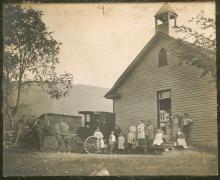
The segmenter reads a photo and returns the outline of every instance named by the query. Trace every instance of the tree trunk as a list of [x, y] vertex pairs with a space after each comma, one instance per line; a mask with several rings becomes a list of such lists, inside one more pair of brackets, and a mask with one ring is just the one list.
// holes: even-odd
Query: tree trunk
[[18, 87], [17, 98], [16, 103], [13, 110], [13, 114], [15, 114], [17, 112], [17, 108], [20, 100], [21, 86], [20, 81]]
[[4, 100], [6, 108], [5, 109], [5, 114], [7, 115], [9, 123], [9, 127], [7, 128], [12, 129], [14, 128], [14, 122], [16, 118], [16, 114], [17, 112], [20, 99], [21, 89], [21, 82], [22, 76], [23, 74], [21, 70], [19, 77], [17, 88], [17, 94], [15, 106], [13, 102], [9, 103], [9, 101], [10, 93], [12, 92], [10, 88], [13, 88], [12, 86], [10, 87], [10, 82], [9, 75], [7, 72], [4, 85], [6, 87], [4, 88], [5, 90], [4, 98], [5, 96]]
[[22, 80], [23, 72], [21, 69], [20, 72], [18, 83], [17, 96], [17, 97], [15, 105], [13, 108], [12, 116], [13, 115], [14, 117], [17, 111], [18, 107], [18, 106], [20, 99], [21, 89], [21, 85], [22, 81], [21, 83]]
[[6, 71], [6, 77], [3, 85], [5, 90], [5, 92], [2, 92], [6, 94], [3, 94], [4, 99], [3, 100], [5, 104], [5, 112], [3, 112], [6, 116], [7, 114], [7, 118], [9, 119], [7, 119], [9, 122], [9, 128], [7, 123], [7, 129], [12, 129], [13, 125], [13, 120], [10, 114], [9, 109], [10, 111], [9, 98], [9, 91], [10, 93], [9, 84], [9, 80], [10, 82], [9, 78], [9, 74], [7, 70]]

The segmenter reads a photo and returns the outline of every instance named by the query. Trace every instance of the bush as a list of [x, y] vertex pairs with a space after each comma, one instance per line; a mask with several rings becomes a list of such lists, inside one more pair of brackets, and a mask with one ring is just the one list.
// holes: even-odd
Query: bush
[[16, 132], [12, 130], [8, 131], [3, 131], [3, 146], [4, 148], [8, 148], [8, 147], [13, 145], [15, 142], [16, 136]]

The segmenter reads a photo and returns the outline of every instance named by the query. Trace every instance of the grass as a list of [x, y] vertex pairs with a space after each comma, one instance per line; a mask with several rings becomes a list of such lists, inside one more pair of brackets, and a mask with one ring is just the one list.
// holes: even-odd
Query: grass
[[3, 160], [3, 172], [4, 176], [75, 176], [88, 176], [92, 175], [96, 172], [106, 169], [111, 176], [129, 175], [127, 176], [151, 175], [217, 175], [217, 156], [215, 155], [201, 152], [189, 151], [177, 151], [169, 152], [159, 155], [116, 155], [104, 154], [106, 155], [99, 154], [93, 155], [70, 153], [40, 153], [19, 151], [10, 151], [4, 151]]

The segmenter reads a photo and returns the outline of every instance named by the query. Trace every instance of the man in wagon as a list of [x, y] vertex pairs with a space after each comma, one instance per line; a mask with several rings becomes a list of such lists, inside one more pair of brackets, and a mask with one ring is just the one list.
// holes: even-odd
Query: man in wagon
[[143, 122], [143, 120], [141, 120], [138, 125], [137, 128], [137, 133], [138, 143], [140, 147], [144, 146], [145, 144], [145, 126]]
[[97, 139], [97, 150], [100, 150], [100, 148], [103, 154], [104, 152], [104, 142], [103, 137], [104, 137], [102, 133], [99, 129], [99, 127], [97, 127], [95, 133], [94, 131], [94, 135]]

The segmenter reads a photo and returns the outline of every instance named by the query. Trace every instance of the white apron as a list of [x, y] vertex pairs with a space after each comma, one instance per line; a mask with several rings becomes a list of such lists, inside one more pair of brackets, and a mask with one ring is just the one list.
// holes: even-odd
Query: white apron
[[94, 135], [97, 139], [97, 149], [104, 148], [105, 146], [103, 138], [103, 136], [102, 132], [98, 131], [95, 131]]
[[144, 128], [145, 128], [144, 124], [139, 124], [137, 127], [137, 138], [140, 139], [145, 139], [145, 133]]
[[124, 145], [125, 139], [123, 136], [119, 136], [121, 137], [118, 137], [118, 149], [124, 149]]
[[136, 134], [132, 132], [129, 132], [128, 135], [127, 139], [128, 137], [127, 142], [127, 143], [132, 144], [136, 143], [135, 142]]
[[162, 133], [157, 133], [153, 142], [153, 145], [157, 145], [160, 146], [163, 142], [163, 137]]

